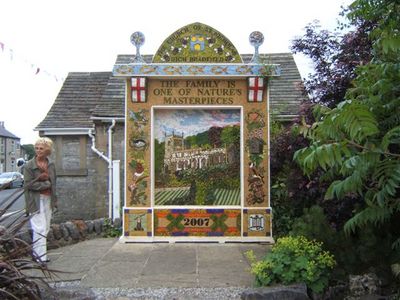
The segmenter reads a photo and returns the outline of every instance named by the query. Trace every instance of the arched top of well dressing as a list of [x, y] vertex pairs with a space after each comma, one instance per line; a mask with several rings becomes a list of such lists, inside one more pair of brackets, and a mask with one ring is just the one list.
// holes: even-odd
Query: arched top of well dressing
[[196, 22], [185, 26], [177, 30], [165, 39], [157, 51], [153, 58], [153, 63], [210, 63], [214, 64], [219, 63], [223, 64], [232, 63], [243, 63], [242, 59], [237, 50], [230, 40], [221, 33], [208, 25]]

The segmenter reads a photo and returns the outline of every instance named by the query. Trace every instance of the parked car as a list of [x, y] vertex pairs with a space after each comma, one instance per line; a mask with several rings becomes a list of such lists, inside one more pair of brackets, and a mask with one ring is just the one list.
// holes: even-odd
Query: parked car
[[24, 179], [22, 174], [19, 172], [7, 172], [0, 174], [0, 187], [2, 187], [2, 189], [6, 188], [10, 188], [23, 187], [24, 183]]

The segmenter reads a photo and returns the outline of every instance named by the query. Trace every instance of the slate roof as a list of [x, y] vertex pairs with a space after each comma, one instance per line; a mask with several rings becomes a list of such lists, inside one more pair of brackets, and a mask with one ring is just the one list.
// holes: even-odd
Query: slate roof
[[[274, 54], [265, 55], [267, 63], [274, 64], [279, 64], [281, 69], [281, 76], [275, 77], [269, 82], [269, 97], [271, 114], [275, 115], [277, 119], [284, 120], [292, 120], [298, 115], [299, 107], [302, 101], [306, 100], [306, 98], [302, 93], [302, 80], [296, 64], [291, 53], [274, 53]], [[245, 62], [249, 62], [243, 56]]]
[[0, 124], [0, 137], [10, 138], [15, 139], [20, 139], [20, 138], [16, 136], [7, 130], [2, 126]]
[[121, 79], [122, 78], [113, 77], [110, 71], [110, 78], [101, 99], [97, 103], [97, 104], [92, 113], [92, 117], [124, 117], [125, 90], [125, 80]]
[[[124, 117], [125, 113], [125, 80], [115, 77], [111, 77], [106, 89], [101, 100], [98, 103], [93, 112], [92, 117]], [[127, 64], [132, 62], [134, 55], [118, 55], [117, 57], [116, 64]], [[153, 55], [144, 55], [143, 57], [146, 63], [151, 63]]]
[[112, 72], [74, 72], [69, 73], [54, 103], [44, 119], [36, 128], [37, 131], [43, 128], [93, 128], [93, 123], [90, 118], [92, 113], [102, 96], [112, 76]]
[[[53, 105], [44, 120], [37, 126], [36, 130], [48, 128], [93, 128], [93, 118], [117, 117], [124, 118], [125, 80], [119, 78], [113, 77], [111, 72], [94, 72], [92, 73], [69, 73]], [[270, 103], [272, 113], [277, 113], [280, 119], [293, 119], [297, 114], [300, 104], [304, 97], [301, 93], [301, 77], [291, 53], [275, 53], [273, 54], [263, 55], [268, 63], [273, 64], [279, 64], [282, 72], [280, 77], [275, 77], [270, 82]], [[127, 64], [132, 62], [134, 55], [118, 55], [116, 64]], [[242, 55], [244, 63], [248, 63], [253, 55]], [[151, 63], [152, 55], [144, 55], [145, 62]]]

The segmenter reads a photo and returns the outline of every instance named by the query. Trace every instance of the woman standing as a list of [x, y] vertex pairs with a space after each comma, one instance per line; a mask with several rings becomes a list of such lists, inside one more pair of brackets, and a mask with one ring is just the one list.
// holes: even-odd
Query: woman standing
[[56, 175], [55, 166], [53, 162], [49, 160], [53, 143], [50, 139], [45, 137], [37, 140], [35, 144], [35, 157], [27, 162], [24, 169], [25, 191], [26, 213], [31, 215], [30, 222], [33, 233], [33, 251], [38, 261], [48, 262], [47, 253], [47, 235], [49, 231], [52, 212], [57, 207], [56, 186]]

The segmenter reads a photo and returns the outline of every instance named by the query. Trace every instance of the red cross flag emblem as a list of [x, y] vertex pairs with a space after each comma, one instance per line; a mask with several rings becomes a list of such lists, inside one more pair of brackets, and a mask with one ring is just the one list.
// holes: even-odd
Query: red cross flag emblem
[[248, 102], [262, 102], [263, 98], [264, 84], [264, 78], [260, 77], [252, 77], [248, 78]]
[[146, 102], [146, 78], [142, 77], [132, 77], [131, 80], [131, 86], [132, 102], [138, 103], [142, 103]]

